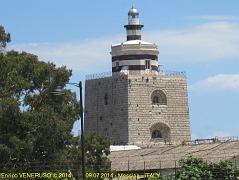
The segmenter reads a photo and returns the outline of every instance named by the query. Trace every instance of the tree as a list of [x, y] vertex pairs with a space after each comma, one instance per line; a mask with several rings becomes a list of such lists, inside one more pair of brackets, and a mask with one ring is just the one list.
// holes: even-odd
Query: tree
[[[107, 156], [110, 152], [110, 144], [109, 140], [104, 137], [95, 135], [96, 134], [91, 134], [85, 137], [85, 152], [86, 168], [86, 172], [89, 172], [88, 177], [88, 179], [98, 179], [96, 180], [103, 179], [99, 177], [95, 178], [92, 176], [90, 176], [90, 174], [103, 172], [109, 172], [110, 170], [110, 162]], [[79, 137], [74, 137], [73, 142], [72, 140], [71, 146], [68, 150], [67, 157], [72, 163], [72, 169], [74, 169], [81, 166], [79, 163], [81, 162], [80, 137], [78, 136]]]
[[211, 180], [217, 180], [221, 179], [226, 180], [231, 180], [238, 179], [239, 177], [239, 172], [236, 166], [232, 164], [232, 162], [227, 160], [225, 161], [221, 161], [217, 163], [208, 163], [202, 159], [197, 157], [191, 156], [190, 156], [179, 161], [180, 169], [176, 174], [176, 177], [174, 173], [167, 175], [162, 176], [159, 178], [152, 178], [149, 180], [175, 180], [173, 179], [182, 180]]
[[182, 160], [181, 159], [179, 163], [181, 167], [179, 172], [178, 173], [177, 179], [184, 180], [189, 180], [187, 179], [193, 180], [204, 179], [208, 179], [208, 180], [212, 179], [212, 173], [209, 169], [206, 162], [199, 158], [193, 157], [194, 156], [190, 156], [186, 158]]
[[[21, 53], [14, 51], [4, 53], [0, 53], [0, 67], [1, 71], [0, 76], [0, 170], [18, 170], [22, 171], [31, 170], [57, 170], [55, 169], [66, 170], [72, 168], [76, 168], [75, 177], [80, 169], [80, 152], [79, 137], [74, 137], [71, 133], [74, 122], [79, 118], [80, 110], [79, 103], [76, 98], [76, 94], [67, 89], [63, 89], [62, 93], [59, 97], [51, 93], [59, 86], [64, 87], [69, 81], [72, 72], [65, 67], [56, 67], [53, 63], [40, 61], [37, 56], [24, 52]], [[98, 137], [91, 136], [86, 142], [87, 164], [97, 160], [99, 164], [105, 165], [109, 162], [104, 156], [110, 152], [108, 150], [109, 146], [108, 142]], [[6, 43], [10, 41], [10, 35], [5, 32], [4, 28], [0, 25], [0, 39], [1, 47], [5, 47]]]
[[3, 49], [4, 48], [5, 48], [7, 43], [11, 41], [10, 34], [5, 32], [5, 31], [4, 27], [0, 25], [0, 53]]
[[221, 161], [218, 163], [213, 163], [209, 164], [209, 168], [212, 172], [213, 179], [219, 179], [228, 180], [237, 179], [239, 176], [239, 172], [237, 168], [235, 167], [231, 161]]
[[110, 142], [105, 138], [101, 136], [97, 136], [93, 134], [92, 134], [87, 137], [87, 139], [85, 148], [86, 152], [87, 168], [88, 171], [99, 172], [107, 172], [109, 171], [110, 163], [106, 156], [110, 154]]
[[79, 104], [76, 99], [76, 95], [68, 90], [64, 90], [64, 94], [61, 96], [55, 96], [51, 93], [58, 85], [63, 86], [68, 82], [71, 72], [64, 67], [57, 68], [53, 63], [46, 63], [38, 60], [37, 56], [25, 52], [21, 53], [12, 51], [5, 54], [1, 54], [0, 59], [0, 67], [1, 71], [0, 78], [0, 150], [0, 159], [2, 164], [6, 167], [29, 168], [31, 162], [39, 162], [50, 163], [59, 160], [59, 154], [69, 145], [72, 137], [71, 132], [75, 120], [79, 118]]
[[182, 180], [193, 179], [191, 180], [196, 179], [194, 180], [201, 179], [205, 179], [210, 180], [210, 179], [214, 180], [219, 179], [228, 180], [237, 179], [239, 176], [239, 172], [235, 166], [229, 161], [221, 161], [218, 163], [207, 163], [201, 159], [196, 157], [190, 156], [185, 159], [181, 160], [180, 163], [181, 168], [178, 173], [176, 178]]

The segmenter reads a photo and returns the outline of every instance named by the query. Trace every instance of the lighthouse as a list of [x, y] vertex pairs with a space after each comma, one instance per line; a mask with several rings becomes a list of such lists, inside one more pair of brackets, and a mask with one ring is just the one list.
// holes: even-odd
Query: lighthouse
[[190, 127], [188, 101], [187, 86], [187, 79], [184, 73], [178, 72], [165, 72], [161, 71], [159, 61], [158, 63], [159, 50], [156, 44], [142, 40], [141, 31], [143, 27], [139, 18], [139, 12], [135, 7], [131, 7], [128, 12], [128, 24], [124, 26], [126, 30], [126, 41], [112, 45], [110, 50], [112, 67], [110, 74], [94, 75], [88, 76], [85, 85], [85, 131], [88, 135], [92, 133], [103, 136], [109, 139], [112, 145], [132, 145], [147, 146], [151, 144], [178, 144], [191, 139], [190, 134]]
[[158, 59], [158, 55], [159, 53], [157, 45], [153, 43], [146, 42], [141, 40], [141, 30], [143, 26], [140, 22], [139, 17], [139, 13], [137, 9], [133, 7], [129, 10], [128, 15], [128, 24], [124, 26], [126, 28], [127, 36], [127, 41], [118, 44], [112, 45], [111, 49], [112, 61], [112, 72], [127, 72], [127, 70], [136, 73], [145, 73], [145, 71], [150, 72], [157, 73], [159, 70]]
[[126, 28], [127, 34], [127, 41], [132, 40], [141, 40], [141, 30], [143, 27], [144, 26], [140, 24], [139, 17], [139, 13], [137, 9], [132, 6], [133, 7], [129, 10], [128, 15], [128, 25], [123, 26]]

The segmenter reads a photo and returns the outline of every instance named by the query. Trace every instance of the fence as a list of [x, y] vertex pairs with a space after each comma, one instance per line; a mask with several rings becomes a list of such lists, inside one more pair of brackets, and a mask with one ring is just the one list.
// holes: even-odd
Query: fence
[[152, 73], [156, 75], [162, 75], [174, 77], [185, 77], [186, 75], [186, 73], [182, 71], [177, 71], [163, 70], [159, 70], [161, 71], [157, 73], [149, 71], [150, 72], [144, 71], [139, 72], [137, 71], [131, 71], [125, 70], [121, 72], [117, 72], [111, 73], [113, 72], [107, 72], [92, 74], [86, 75], [85, 79], [88, 80], [98, 79], [103, 78], [115, 76], [119, 76], [134, 75], [146, 75]]
[[[110, 179], [114, 176], [114, 179], [125, 179], [126, 176], [131, 177], [128, 179], [140, 179], [149, 177], [153, 177], [156, 179], [165, 179], [163, 178], [177, 179], [177, 176], [181, 167], [179, 161], [175, 161], [171, 160], [165, 161], [158, 160], [156, 161], [130, 161], [123, 163], [115, 163], [110, 166], [105, 166], [94, 164], [96, 165], [86, 166], [86, 176], [90, 179]], [[0, 167], [0, 179], [3, 179], [1, 173], [9, 174], [17, 174], [35, 172], [33, 173], [43, 174], [45, 173], [48, 179], [54, 175], [60, 176], [70, 180], [71, 179], [82, 179], [81, 168], [81, 164], [77, 161], [59, 161], [51, 164], [43, 163], [31, 162], [19, 164], [8, 166], [1, 164]], [[224, 171], [220, 170], [220, 171], [215, 168], [210, 168], [210, 165], [206, 170], [204, 167], [204, 171], [210, 171], [213, 175], [218, 177], [217, 179], [228, 177], [232, 177], [228, 179], [234, 179], [239, 178], [239, 174], [235, 171], [231, 171], [230, 168], [225, 167]], [[231, 164], [235, 169], [238, 168], [239, 162], [235, 160], [234, 162], [232, 159]], [[206, 163], [209, 164], [215, 161], [211, 161], [207, 159]], [[109, 167], [117, 167], [122, 167], [123, 168], [113, 169]], [[8, 177], [7, 179], [13, 179]], [[38, 178], [33, 178], [31, 179], [38, 179]], [[40, 180], [45, 178], [39, 178]]]

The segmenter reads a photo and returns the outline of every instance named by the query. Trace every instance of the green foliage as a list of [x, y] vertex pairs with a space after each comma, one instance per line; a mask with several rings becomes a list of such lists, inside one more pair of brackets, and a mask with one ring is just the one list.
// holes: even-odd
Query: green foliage
[[[4, 53], [0, 53], [0, 151], [0, 171], [12, 171], [14, 170], [28, 172], [26, 171], [52, 170], [71, 171], [78, 180], [81, 164], [81, 150], [79, 137], [74, 137], [71, 133], [74, 122], [79, 119], [80, 111], [79, 103], [76, 98], [76, 94], [66, 89], [63, 90], [61, 95], [52, 94], [58, 86], [64, 87], [69, 81], [72, 72], [65, 67], [57, 67], [52, 63], [40, 61], [37, 56], [24, 52], [21, 53], [14, 51]], [[105, 138], [92, 136], [86, 137], [85, 148], [87, 171], [103, 171], [109, 169], [109, 162], [106, 157], [109, 153], [109, 143]], [[6, 46], [6, 43], [10, 41], [10, 35], [5, 32], [4, 28], [0, 25], [0, 50]]]
[[87, 169], [88, 171], [99, 172], [106, 172], [109, 170], [110, 164], [110, 163], [106, 156], [109, 155], [110, 151], [109, 146], [110, 148], [110, 143], [106, 138], [92, 134], [87, 137], [86, 145], [85, 145], [87, 164]]
[[202, 159], [191, 156], [190, 156], [185, 159], [180, 161], [180, 164], [181, 168], [178, 173], [177, 175], [177, 179], [183, 180], [194, 179], [196, 180], [201, 179], [213, 180], [220, 179], [226, 180], [235, 179], [239, 177], [239, 173], [236, 167], [229, 161], [222, 161], [218, 163], [209, 163], [209, 164], [202, 160]]
[[66, 69], [65, 67], [56, 68], [54, 64], [50, 63], [46, 63], [38, 60], [37, 56], [23, 52], [23, 53], [12, 51], [5, 54], [1, 54], [0, 59], [0, 70], [1, 68], [0, 80], [0, 153], [1, 164], [10, 167], [13, 165], [20, 164], [18, 166], [22, 168], [30, 162], [51, 162], [60, 160], [56, 154], [58, 154], [70, 144], [72, 138], [71, 131], [75, 120], [79, 118], [80, 109], [79, 108], [79, 104], [76, 99], [76, 95], [69, 90], [65, 90], [63, 95], [59, 96], [56, 96], [51, 93], [59, 85], [64, 87], [71, 75], [71, 71]]
[[218, 163], [208, 163], [202, 159], [196, 157], [190, 156], [186, 158], [181, 160], [180, 160], [179, 164], [180, 166], [180, 170], [178, 170], [176, 174], [176, 179], [174, 173], [167, 175], [163, 175], [159, 178], [152, 178], [149, 180], [175, 180], [173, 179], [182, 180], [217, 180], [221, 179], [226, 180], [231, 180], [238, 179], [239, 177], [239, 172], [237, 168], [231, 161], [221, 161]]
[[180, 161], [179, 163], [181, 167], [181, 168], [178, 174], [178, 179], [183, 180], [189, 179], [193, 180], [204, 179], [212, 179], [212, 173], [208, 168], [207, 163], [202, 160], [202, 159], [191, 156], [189, 156], [189, 157]]
[[10, 34], [5, 32], [5, 31], [4, 27], [0, 25], [0, 51], [1, 53], [1, 49], [5, 48], [7, 43], [11, 41]]
[[[86, 168], [86, 172], [93, 173], [93, 172], [97, 173], [102, 172], [109, 172], [110, 170], [110, 162], [107, 157], [108, 154], [109, 156], [110, 151], [109, 146], [110, 148], [110, 142], [105, 138], [101, 136], [97, 136], [93, 134], [92, 134], [85, 137], [85, 154]], [[81, 169], [81, 163], [80, 165], [81, 159], [81, 152], [80, 141], [80, 137], [74, 137], [72, 141], [71, 146], [68, 150], [67, 157], [72, 163], [73, 161], [72, 166], [75, 167], [80, 167]], [[93, 177], [88, 178], [90, 179], [94, 179]], [[100, 179], [101, 178], [97, 178], [95, 179]]]
[[219, 179], [228, 180], [235, 179], [239, 177], [239, 170], [233, 165], [231, 161], [220, 161], [218, 164], [214, 163], [209, 164], [209, 169], [212, 171], [213, 179]]

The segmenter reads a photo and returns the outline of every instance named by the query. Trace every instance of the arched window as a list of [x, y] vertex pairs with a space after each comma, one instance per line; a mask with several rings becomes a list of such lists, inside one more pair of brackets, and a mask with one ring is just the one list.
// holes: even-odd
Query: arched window
[[167, 98], [165, 93], [161, 90], [156, 90], [154, 91], [153, 92], [151, 96], [152, 102], [154, 104], [164, 105], [167, 105]]
[[170, 139], [171, 134], [170, 136], [171, 132], [170, 127], [166, 124], [162, 122], [158, 122], [154, 124], [150, 127], [150, 131], [151, 139], [154, 140], [159, 141], [157, 140], [161, 141], [163, 140], [170, 141], [171, 137]]
[[160, 131], [158, 130], [154, 130], [152, 133], [151, 139], [152, 138], [162, 138], [162, 135]]

